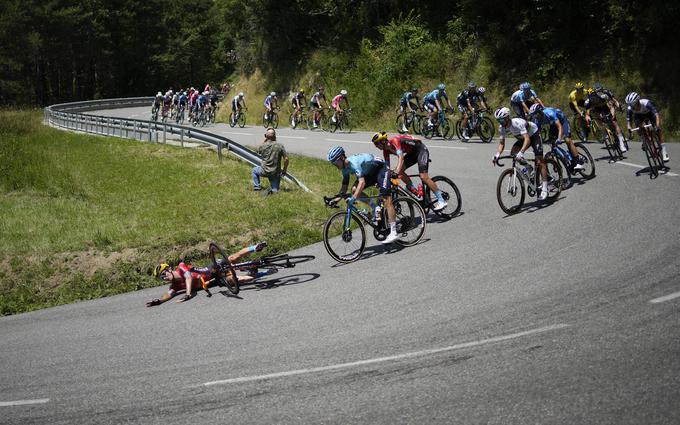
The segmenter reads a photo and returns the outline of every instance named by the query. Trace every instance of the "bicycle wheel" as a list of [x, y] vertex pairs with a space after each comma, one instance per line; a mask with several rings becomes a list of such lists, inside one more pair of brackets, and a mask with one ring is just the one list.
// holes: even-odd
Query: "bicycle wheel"
[[412, 128], [412, 130], [415, 134], [420, 135], [422, 134], [423, 117], [419, 115], [415, 115], [413, 120], [411, 124]]
[[351, 133], [353, 126], [353, 120], [351, 114], [347, 113], [345, 113], [345, 117], [344, 115], [341, 125], [342, 123], [342, 130], [348, 132], [346, 133]]
[[510, 168], [503, 171], [499, 177], [496, 190], [497, 194], [497, 199], [500, 207], [506, 214], [511, 215], [519, 211], [524, 203], [526, 190], [523, 178], [517, 173], [515, 168]]
[[454, 136], [454, 133], [450, 119], [446, 118], [445, 118], [441, 124], [440, 129], [441, 134], [443, 139], [450, 140], [452, 140]]
[[486, 143], [490, 143], [492, 141], [495, 134], [495, 126], [492, 120], [487, 117], [481, 119], [478, 127], [477, 132], [482, 141]]
[[[462, 199], [459, 190], [453, 181], [444, 176], [436, 176], [431, 179], [436, 183], [438, 188], [441, 192], [442, 196], [447, 203], [447, 207], [439, 211], [433, 211], [436, 215], [448, 220], [456, 216], [460, 212], [462, 205]], [[435, 194], [426, 185], [424, 197], [426, 201], [426, 210], [432, 209], [437, 200]]]
[[578, 173], [584, 178], [588, 180], [595, 177], [595, 164], [591, 155], [589, 151], [584, 144], [578, 142], [574, 144], [578, 153], [578, 157], [584, 168], [582, 170], [578, 170]]
[[278, 113], [274, 113], [272, 118], [271, 121], [271, 126], [275, 129], [277, 129], [279, 124], [279, 118]]
[[238, 117], [237, 122], [240, 128], [242, 128], [245, 126], [246, 122], [246, 118], [245, 113], [241, 112]]
[[548, 179], [548, 195], [547, 200], [552, 201], [556, 200], [559, 196], [561, 192], [563, 185], [563, 180], [562, 169], [559, 163], [554, 159], [550, 158], [544, 160], [545, 165], [547, 169]]
[[664, 161], [663, 160], [662, 149], [660, 139], [656, 131], [651, 131], [651, 144], [653, 147], [653, 152], [656, 164], [659, 170], [665, 169]]
[[459, 119], [455, 121], [454, 128], [455, 134], [459, 141], [465, 142], [467, 141], [463, 138], [462, 129], [462, 121], [463, 120]]
[[619, 159], [619, 157], [615, 143], [613, 139], [613, 136], [609, 129], [605, 129], [602, 133], [602, 142], [604, 146], [607, 150], [610, 157], [610, 162], [613, 162]]
[[238, 294], [240, 289], [237, 275], [228, 257], [220, 247], [216, 243], [211, 243], [209, 247], [210, 256], [214, 267], [216, 270], [215, 277], [220, 287], [221, 286], [226, 286], [229, 291], [234, 295]]
[[396, 215], [397, 233], [401, 236], [394, 242], [403, 246], [410, 246], [414, 245], [420, 241], [424, 234], [426, 226], [426, 215], [419, 203], [410, 197], [399, 197], [393, 201]]
[[289, 116], [288, 122], [291, 124], [291, 128], [294, 129], [296, 129], [297, 125], [297, 123], [294, 116], [294, 113], [291, 113]]
[[346, 211], [342, 211], [336, 213], [329, 218], [324, 225], [323, 232], [323, 236], [324, 246], [329, 255], [336, 261], [344, 263], [349, 263], [357, 260], [364, 251], [366, 242], [366, 234], [364, 226], [358, 218], [352, 213], [350, 220], [349, 227], [345, 228]]
[[229, 126], [233, 128], [236, 124], [235, 120], [234, 119], [234, 114], [232, 111], [229, 116]]
[[294, 268], [297, 264], [313, 260], [316, 257], [312, 255], [302, 255], [292, 256], [288, 254], [282, 254], [280, 255], [270, 256], [261, 258], [260, 261], [262, 261], [262, 267]]
[[267, 128], [269, 125], [270, 121], [267, 116], [267, 114], [263, 114], [262, 117], [262, 123], [264, 128]]

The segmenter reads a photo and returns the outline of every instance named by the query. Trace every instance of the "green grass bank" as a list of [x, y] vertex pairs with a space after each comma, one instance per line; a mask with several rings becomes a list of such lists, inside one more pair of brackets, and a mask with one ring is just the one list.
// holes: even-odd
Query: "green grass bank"
[[130, 291], [157, 285], [148, 273], [158, 261], [208, 263], [207, 248], [210, 241], [216, 241], [230, 251], [263, 239], [282, 252], [319, 241], [323, 224], [328, 215], [320, 196], [337, 191], [338, 173], [321, 161], [292, 155], [290, 170], [314, 192], [307, 193], [283, 181], [281, 192], [274, 196], [263, 197], [252, 191], [249, 165], [228, 155], [221, 162], [214, 151], [202, 148], [192, 149], [72, 133], [50, 128], [42, 124], [40, 111], [0, 111], [0, 295], [0, 314], [4, 315]]

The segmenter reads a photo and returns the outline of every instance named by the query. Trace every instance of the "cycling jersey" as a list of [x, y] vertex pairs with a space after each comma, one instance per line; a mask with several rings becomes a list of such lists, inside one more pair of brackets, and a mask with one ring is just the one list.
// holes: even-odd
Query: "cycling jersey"
[[467, 106], [467, 102], [469, 99], [471, 105], [475, 105], [482, 101], [486, 101], [483, 95], [477, 91], [473, 93], [466, 89], [457, 95], [457, 103], [463, 106]]
[[326, 97], [325, 94], [321, 94], [318, 90], [312, 97], [310, 101], [310, 103], [314, 104], [317, 107], [319, 107], [320, 103], [319, 103], [322, 98], [325, 102], [326, 101]]
[[389, 169], [386, 163], [382, 160], [370, 154], [356, 154], [347, 158], [349, 165], [342, 169], [343, 180], [342, 182], [343, 186], [348, 186], [350, 174], [354, 173], [357, 179], [364, 178], [367, 186], [378, 185], [380, 194], [384, 196], [388, 194], [389, 189], [391, 185]]
[[199, 95], [197, 99], [197, 104], [199, 107], [203, 107], [207, 102], [207, 97], [203, 95]]
[[156, 96], [154, 100], [154, 105], [156, 106], [160, 106], [163, 101], [164, 97], [162, 96]]
[[186, 281], [190, 276], [192, 279], [192, 290], [197, 290], [202, 288], [202, 284], [201, 277], [208, 281], [211, 277], [211, 268], [208, 267], [200, 268], [193, 267], [192, 265], [181, 262], [176, 269], [179, 275], [179, 279], [174, 279], [169, 288], [169, 292], [171, 295], [178, 291], [186, 289]]
[[178, 100], [178, 102], [180, 106], [186, 106], [187, 102], [187, 96], [183, 95], [181, 95]]
[[638, 103], [638, 108], [634, 109], [630, 104], [627, 108], [627, 120], [629, 121], [633, 118], [637, 118], [638, 115], [650, 115], [654, 116], [658, 114], [657, 110], [649, 99], [640, 99]]
[[535, 99], [538, 97], [535, 91], [531, 89], [527, 91], [520, 90], [517, 99], [519, 102], [523, 102], [527, 104], [527, 106], [529, 106], [534, 103], [535, 103]]
[[510, 126], [506, 128], [505, 126], [501, 125], [499, 127], [499, 132], [500, 136], [504, 138], [508, 131], [516, 137], [523, 136], [527, 134], [532, 137], [538, 130], [538, 126], [534, 123], [520, 118], [512, 118]]
[[341, 95], [337, 95], [332, 99], [331, 106], [334, 108], [338, 108], [340, 102], [343, 98], [343, 96]]
[[[427, 172], [429, 167], [429, 152], [427, 148], [420, 140], [408, 135], [399, 135], [388, 139], [387, 144], [393, 147], [397, 156], [404, 155], [404, 169], [407, 169], [416, 163], [418, 163], [418, 168], [420, 173]], [[390, 152], [384, 148], [383, 152], [384, 158], [388, 165], [390, 162]]]
[[444, 89], [443, 90], [436, 89], [431, 92], [430, 92], [423, 98], [424, 102], [435, 104], [435, 100], [439, 100], [442, 98], [448, 100], [448, 97]]
[[409, 91], [404, 93], [400, 100], [400, 104], [404, 106], [406, 106], [410, 101], [415, 99], [416, 103], [419, 103], [419, 97], [415, 95], [411, 92]]
[[598, 92], [593, 93], [587, 97], [584, 105], [587, 110], [593, 108], [598, 109], [609, 108], [609, 102], [613, 101], [614, 96], [610, 91], [605, 89], [598, 93]]
[[264, 106], [268, 108], [269, 108], [271, 104], [275, 101], [273, 96], [269, 95], [271, 96], [267, 96], [264, 102]]
[[574, 90], [569, 94], [569, 99], [571, 104], [576, 104], [579, 106], [583, 106], [588, 96], [586, 90], [581, 90], [581, 93], [578, 92], [578, 90]]
[[551, 126], [555, 126], [558, 120], [562, 126], [563, 130], [563, 137], [571, 137], [570, 128], [568, 120], [564, 114], [560, 109], [548, 107], [543, 109], [542, 114], [537, 114], [536, 124], [540, 126], [541, 125], [546, 124]]

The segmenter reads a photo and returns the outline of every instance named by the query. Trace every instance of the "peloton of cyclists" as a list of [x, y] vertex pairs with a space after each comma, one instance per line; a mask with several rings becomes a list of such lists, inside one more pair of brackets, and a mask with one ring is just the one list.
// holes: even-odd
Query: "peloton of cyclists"
[[422, 188], [416, 189], [410, 177], [406, 174], [406, 170], [417, 163], [420, 177], [422, 181], [434, 194], [437, 200], [433, 207], [434, 211], [439, 211], [446, 208], [447, 204], [435, 182], [430, 178], [428, 173], [429, 165], [429, 152], [425, 144], [420, 140], [408, 135], [396, 135], [390, 139], [386, 132], [379, 132], [372, 137], [372, 141], [376, 147], [382, 151], [386, 164], [390, 167], [390, 154], [397, 156], [398, 159], [397, 164], [393, 170], [406, 185], [409, 191], [421, 198], [423, 197]]
[[[390, 194], [391, 185], [390, 172], [389, 168], [385, 162], [368, 153], [358, 154], [347, 157], [343, 148], [339, 146], [330, 149], [327, 156], [328, 161], [338, 168], [342, 173], [343, 178], [340, 190], [341, 195], [347, 193], [350, 178], [350, 174], [355, 174], [357, 180], [352, 189], [352, 196], [346, 201], [351, 205], [358, 199], [363, 198], [363, 191], [366, 187], [375, 185], [379, 188], [379, 192], [382, 197], [387, 213], [390, 232], [386, 238], [382, 243], [385, 244], [393, 242], [398, 239], [398, 235], [396, 231], [396, 214]], [[374, 214], [378, 217], [377, 208]], [[342, 198], [339, 197], [334, 200], [338, 201]]]
[[408, 121], [408, 115], [412, 112], [416, 110], [423, 110], [418, 95], [418, 87], [413, 87], [410, 91], [406, 91], [402, 96], [399, 101], [400, 105], [400, 113], [403, 117], [403, 122], [401, 130], [404, 133], [408, 131], [406, 124]]
[[471, 137], [468, 134], [467, 126], [470, 114], [474, 114], [480, 105], [484, 109], [488, 109], [487, 107], [486, 100], [484, 95], [485, 91], [484, 87], [477, 88], [475, 81], [469, 81], [467, 88], [460, 92], [457, 98], [457, 103], [458, 109], [462, 114], [462, 120], [461, 125], [463, 138], [467, 140]]
[[663, 137], [661, 130], [661, 118], [658, 111], [649, 99], [644, 99], [636, 92], [630, 92], [625, 99], [627, 105], [627, 112], [626, 116], [627, 120], [627, 128], [629, 132], [632, 130], [631, 120], [634, 126], [639, 128], [640, 125], [646, 121], [648, 121], [654, 126], [654, 130], [658, 133], [662, 151], [663, 162], [668, 162], [670, 159]]
[[525, 163], [524, 152], [530, 147], [533, 149], [542, 182], [539, 196], [539, 200], [545, 200], [548, 195], [548, 176], [543, 157], [542, 141], [538, 130], [538, 126], [532, 122], [521, 118], [510, 118], [510, 109], [503, 107], [496, 110], [494, 115], [499, 124], [499, 132], [500, 138], [497, 151], [492, 160], [493, 164], [496, 165], [499, 158], [505, 148], [505, 137], [508, 132], [520, 139], [513, 145], [512, 152], [518, 151], [515, 155], [516, 160], [521, 163]]
[[593, 89], [589, 90], [587, 98], [584, 105], [586, 112], [585, 117], [587, 125], [590, 126], [591, 118], [591, 111], [594, 111], [596, 115], [595, 118], [605, 123], [611, 121], [615, 128], [618, 139], [621, 152], [627, 151], [624, 135], [616, 119], [616, 110], [620, 108], [620, 104], [611, 91], [608, 90], [599, 83], [594, 83]]

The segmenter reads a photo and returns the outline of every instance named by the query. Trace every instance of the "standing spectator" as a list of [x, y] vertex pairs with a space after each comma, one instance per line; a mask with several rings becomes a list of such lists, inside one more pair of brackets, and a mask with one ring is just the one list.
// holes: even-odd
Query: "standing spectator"
[[[257, 191], [261, 190], [260, 181], [260, 176], [265, 176], [269, 179], [271, 187], [271, 193], [278, 192], [281, 176], [286, 173], [288, 167], [289, 161], [287, 153], [283, 145], [276, 142], [276, 131], [270, 126], [264, 134], [265, 138], [263, 142], [258, 149], [258, 153], [262, 158], [262, 164], [253, 168], [252, 174], [254, 190]], [[280, 165], [283, 158], [283, 169]]]

